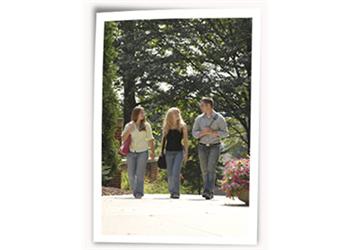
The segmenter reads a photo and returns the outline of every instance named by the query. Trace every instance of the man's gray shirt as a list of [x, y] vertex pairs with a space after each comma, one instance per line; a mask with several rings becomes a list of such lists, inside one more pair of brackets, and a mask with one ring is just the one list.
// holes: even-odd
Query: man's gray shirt
[[[211, 115], [209, 117], [206, 115], [204, 113], [196, 117], [192, 130], [192, 134], [195, 138], [199, 138], [199, 135], [200, 131], [207, 127], [211, 124], [210, 128], [213, 130], [218, 132], [219, 138], [218, 136], [206, 135], [201, 137], [199, 141], [200, 143], [207, 144], [215, 144], [220, 142], [220, 138], [227, 137], [229, 133], [228, 134], [227, 124], [224, 117], [220, 114], [217, 112], [213, 111]], [[214, 121], [215, 116], [218, 117]]]

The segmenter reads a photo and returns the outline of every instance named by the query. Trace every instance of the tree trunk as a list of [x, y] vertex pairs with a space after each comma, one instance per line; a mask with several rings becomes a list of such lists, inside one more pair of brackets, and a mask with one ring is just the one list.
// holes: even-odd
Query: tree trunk
[[119, 23], [119, 27], [122, 31], [123, 36], [122, 40], [123, 42], [120, 46], [121, 55], [120, 53], [120, 60], [125, 63], [120, 64], [119, 72], [122, 77], [124, 86], [124, 98], [123, 111], [124, 125], [130, 121], [131, 112], [136, 105], [136, 100], [135, 96], [136, 88], [136, 79], [137, 75], [136, 70], [137, 70], [135, 66], [137, 64], [135, 58], [135, 40], [134, 36], [135, 28], [135, 22], [131, 21], [128, 21]]
[[131, 117], [131, 113], [133, 109], [136, 105], [135, 90], [135, 83], [132, 78], [128, 80], [130, 81], [126, 81], [124, 84], [124, 100], [123, 111], [124, 125], [129, 122]]

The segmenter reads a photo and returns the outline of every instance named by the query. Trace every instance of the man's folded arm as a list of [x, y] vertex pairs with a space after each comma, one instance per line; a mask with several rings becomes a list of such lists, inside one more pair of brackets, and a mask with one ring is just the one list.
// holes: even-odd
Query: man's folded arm
[[200, 128], [198, 123], [198, 119], [195, 119], [195, 120], [192, 130], [192, 135], [196, 138], [198, 139], [200, 136], [200, 131], [201, 133]]
[[229, 134], [227, 124], [224, 118], [223, 118], [219, 120], [219, 130], [217, 132], [219, 137], [222, 138], [227, 137]]

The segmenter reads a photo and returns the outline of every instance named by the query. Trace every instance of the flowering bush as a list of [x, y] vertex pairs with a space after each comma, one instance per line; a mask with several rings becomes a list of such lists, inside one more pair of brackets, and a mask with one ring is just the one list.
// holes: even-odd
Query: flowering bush
[[250, 168], [249, 159], [234, 159], [226, 162], [224, 167], [223, 178], [221, 182], [221, 188], [226, 194], [226, 196], [232, 198], [239, 195], [239, 192], [243, 190], [249, 190]]

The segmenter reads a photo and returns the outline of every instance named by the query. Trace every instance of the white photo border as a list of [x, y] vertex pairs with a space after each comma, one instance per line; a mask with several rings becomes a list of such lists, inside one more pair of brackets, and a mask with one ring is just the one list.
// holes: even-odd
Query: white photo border
[[[260, 32], [261, 24], [260, 8], [235, 8], [233, 9], [207, 9], [153, 10], [104, 12], [96, 13], [95, 41], [94, 76], [93, 143], [93, 242], [98, 243], [152, 243], [195, 244], [256, 245], [258, 240], [258, 196], [259, 148], [260, 80], [260, 58], [261, 52], [260, 48], [261, 34]], [[204, 238], [171, 236], [172, 237], [113, 235], [102, 235], [102, 219], [101, 208], [102, 204], [101, 193], [101, 157], [102, 147], [101, 143], [102, 127], [102, 103], [103, 69], [104, 29], [105, 22], [110, 21], [136, 20], [147, 19], [185, 19], [187, 18], [252, 18], [252, 62], [251, 91], [251, 122], [250, 171], [250, 203], [248, 208], [250, 216], [247, 222], [250, 229], [250, 233], [244, 237], [237, 238], [229, 237], [214, 238], [208, 237]]]

